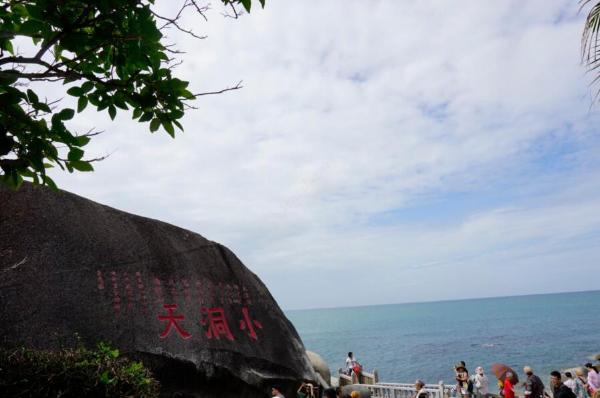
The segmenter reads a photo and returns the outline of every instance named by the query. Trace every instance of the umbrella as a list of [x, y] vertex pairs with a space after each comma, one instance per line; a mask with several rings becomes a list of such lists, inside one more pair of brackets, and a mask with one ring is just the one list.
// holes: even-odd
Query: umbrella
[[512, 373], [511, 382], [514, 386], [518, 382], [518, 378], [517, 374], [513, 369], [508, 366], [504, 364], [498, 363], [496, 363], [491, 366], [491, 372], [500, 380], [504, 380], [506, 377], [506, 373], [509, 373], [508, 372]]

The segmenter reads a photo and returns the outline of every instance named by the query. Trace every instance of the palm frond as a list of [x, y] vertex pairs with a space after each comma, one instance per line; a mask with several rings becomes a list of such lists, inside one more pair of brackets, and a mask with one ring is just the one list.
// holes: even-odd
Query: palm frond
[[[600, 1], [596, 0], [580, 0], [580, 12], [589, 5], [593, 4], [587, 16], [584, 27], [581, 40], [581, 61], [587, 68], [588, 72], [596, 74], [596, 76], [590, 85], [596, 85], [600, 80], [600, 43], [599, 39], [600, 29]], [[600, 93], [599, 89], [597, 93], [594, 97], [593, 103], [599, 99]]]

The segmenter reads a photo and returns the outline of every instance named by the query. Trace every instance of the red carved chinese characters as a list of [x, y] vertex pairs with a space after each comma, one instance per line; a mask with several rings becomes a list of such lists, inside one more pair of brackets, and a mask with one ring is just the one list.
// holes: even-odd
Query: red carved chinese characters
[[156, 298], [156, 302], [162, 303], [164, 301], [163, 299], [162, 292], [161, 283], [160, 279], [156, 278], [154, 278], [154, 293]]
[[121, 298], [120, 298], [118, 285], [117, 274], [114, 270], [111, 273], [111, 278], [113, 294], [113, 307], [116, 314], [120, 313], [121, 305]]
[[250, 319], [249, 312], [247, 307], [243, 307], [242, 310], [243, 318], [239, 322], [240, 326], [240, 330], [246, 330], [246, 333], [254, 340], [259, 340], [254, 327], [259, 328], [257, 329], [262, 329], [262, 325], [259, 321]]
[[127, 272], [124, 273], [125, 285], [125, 289], [127, 301], [127, 306], [128, 310], [132, 310], [133, 306], [133, 292], [128, 274]]
[[204, 326], [208, 325], [208, 328], [205, 332], [205, 336], [211, 339], [213, 338], [220, 339], [221, 334], [222, 335], [229, 340], [232, 341], [235, 339], [231, 332], [228, 325], [227, 320], [225, 316], [223, 308], [202, 308], [203, 319], [199, 322]]
[[104, 281], [103, 278], [102, 273], [99, 269], [97, 272], [97, 284], [98, 290], [102, 291], [103, 290], [105, 289]]
[[168, 310], [168, 315], [159, 315], [158, 318], [160, 320], [169, 322], [162, 333], [160, 333], [160, 338], [166, 338], [170, 333], [172, 328], [174, 327], [178, 334], [184, 339], [189, 339], [191, 336], [191, 334], [184, 330], [177, 322], [177, 321], [185, 319], [183, 315], [175, 315], [174, 312], [177, 308], [177, 304], [164, 304], [163, 307]]
[[[161, 339], [166, 339], [174, 328], [181, 339], [190, 339], [193, 334], [202, 338], [231, 341], [248, 338], [252, 341], [257, 341], [264, 334], [263, 323], [251, 316], [253, 301], [248, 287], [235, 283], [214, 282], [205, 278], [172, 278], [144, 277], [143, 272], [127, 270], [120, 271], [96, 270], [94, 277], [98, 292], [106, 302], [110, 300], [116, 317], [122, 316], [125, 308], [129, 314], [135, 310], [147, 314], [155, 302], [161, 309], [154, 319], [166, 322], [161, 327], [159, 335]], [[200, 320], [196, 315], [192, 318], [189, 313], [195, 306], [195, 311], [200, 308]], [[190, 330], [190, 324], [200, 325], [200, 330]], [[233, 322], [230, 328], [229, 321]], [[189, 323], [185, 323], [186, 318]]]
[[141, 272], [138, 271], [135, 273], [137, 282], [137, 286], [139, 293], [142, 306], [141, 307], [143, 313], [147, 313], [147, 301], [144, 284], [142, 280]]

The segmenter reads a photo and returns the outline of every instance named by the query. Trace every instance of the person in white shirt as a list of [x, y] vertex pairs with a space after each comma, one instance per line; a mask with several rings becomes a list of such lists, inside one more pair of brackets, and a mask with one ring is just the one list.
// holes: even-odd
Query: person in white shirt
[[564, 384], [568, 387], [575, 393], [576, 393], [576, 381], [574, 380], [571, 372], [565, 372], [566, 379], [563, 384]]
[[476, 373], [474, 379], [474, 385], [477, 397], [482, 397], [480, 398], [486, 397], [489, 392], [489, 381], [487, 377], [484, 373], [484, 369], [481, 367], [476, 367]]
[[352, 352], [348, 352], [348, 355], [345, 361], [345, 368], [346, 374], [350, 375], [354, 366], [355, 366], [357, 361]]

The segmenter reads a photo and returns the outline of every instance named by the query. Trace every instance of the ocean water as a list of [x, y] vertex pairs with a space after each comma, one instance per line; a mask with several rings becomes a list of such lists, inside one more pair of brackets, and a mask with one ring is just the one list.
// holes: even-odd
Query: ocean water
[[478, 366], [483, 366], [488, 374], [491, 363], [505, 363], [517, 371], [521, 380], [523, 365], [531, 365], [546, 383], [551, 370], [578, 366], [588, 362], [591, 355], [600, 352], [600, 291], [419, 303], [382, 305], [346, 308], [297, 310], [287, 311], [286, 314], [296, 328], [307, 349], [321, 355], [334, 374], [344, 363], [348, 351], [352, 351], [366, 371], [378, 370], [382, 382], [412, 382], [418, 377], [429, 383], [454, 382], [453, 364], [463, 359], [471, 373]]

